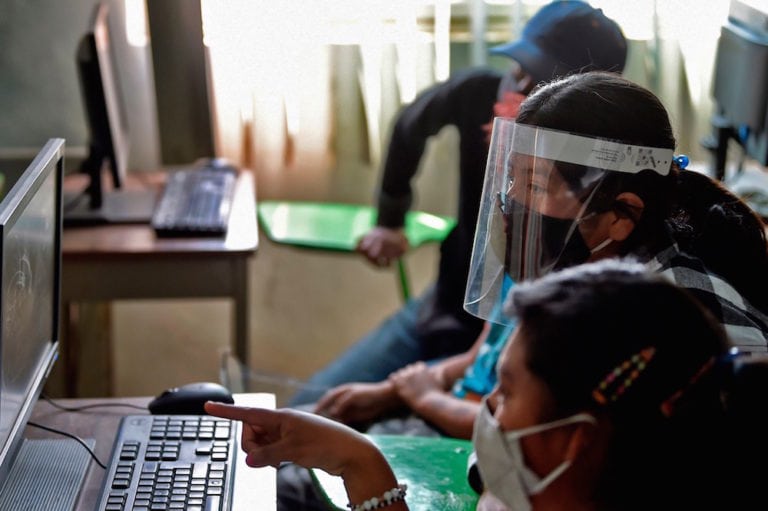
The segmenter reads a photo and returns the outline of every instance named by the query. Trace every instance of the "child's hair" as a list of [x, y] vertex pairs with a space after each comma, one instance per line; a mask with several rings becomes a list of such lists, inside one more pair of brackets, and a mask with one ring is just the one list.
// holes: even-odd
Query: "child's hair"
[[[639, 250], [654, 251], [664, 247], [670, 234], [683, 251], [701, 259], [708, 269], [724, 278], [759, 310], [768, 311], [768, 249], [763, 221], [746, 203], [727, 190], [718, 182], [701, 173], [680, 170], [674, 162], [669, 174], [664, 177], [649, 169], [638, 173], [608, 172], [588, 205], [589, 212], [611, 210], [634, 219], [636, 228], [622, 246], [623, 254], [637, 254]], [[674, 149], [676, 142], [666, 109], [658, 98], [648, 90], [616, 74], [604, 72], [591, 72], [567, 77], [542, 86], [533, 92], [521, 106], [517, 119], [519, 123], [618, 141], [627, 144]], [[615, 199], [618, 193], [633, 192], [643, 200], [644, 208], [640, 215]], [[568, 171], [561, 174], [577, 179], [583, 169], [576, 165], [568, 165]]]
[[[708, 492], [699, 504], [727, 501], [736, 488], [721, 487], [733, 477], [743, 477], [747, 458], [765, 452], [765, 420], [760, 419], [765, 401], [763, 394], [768, 385], [768, 359], [734, 357], [721, 324], [687, 291], [631, 260], [607, 259], [562, 270], [514, 287], [507, 302], [508, 312], [518, 317], [528, 369], [546, 383], [552, 394], [558, 417], [584, 411], [610, 418], [613, 434], [596, 499], [603, 509], [674, 509], [671, 502], [693, 509], [702, 492], [693, 491], [701, 484]], [[750, 439], [754, 451], [742, 450], [744, 435], [752, 432], [759, 435]], [[717, 484], [716, 490], [706, 484]]]

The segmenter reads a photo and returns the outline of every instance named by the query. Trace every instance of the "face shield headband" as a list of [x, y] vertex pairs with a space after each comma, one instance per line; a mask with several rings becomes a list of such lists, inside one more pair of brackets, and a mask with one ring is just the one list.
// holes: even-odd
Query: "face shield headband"
[[585, 262], [592, 252], [610, 243], [609, 239], [592, 239], [591, 232], [597, 219], [598, 201], [604, 179], [613, 173], [635, 174], [647, 169], [664, 176], [669, 173], [673, 157], [673, 149], [638, 146], [515, 123], [512, 119], [496, 118], [494, 122], [465, 298], [465, 309], [473, 315], [498, 323], [509, 322], [502, 312], [503, 301], [514, 282], [538, 277], [550, 271]]

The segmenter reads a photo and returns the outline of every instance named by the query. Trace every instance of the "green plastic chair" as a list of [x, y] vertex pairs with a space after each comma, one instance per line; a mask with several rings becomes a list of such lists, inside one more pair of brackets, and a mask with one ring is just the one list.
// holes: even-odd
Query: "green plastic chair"
[[[274, 242], [297, 247], [350, 253], [354, 251], [358, 240], [362, 236], [375, 224], [376, 210], [369, 206], [343, 203], [288, 201], [259, 201], [257, 208], [259, 223], [267, 238]], [[405, 233], [412, 249], [430, 242], [442, 242], [456, 223], [454, 218], [417, 211], [411, 211], [406, 214]], [[399, 258], [397, 262], [398, 277], [403, 300], [407, 301], [411, 296], [410, 285], [403, 259]]]

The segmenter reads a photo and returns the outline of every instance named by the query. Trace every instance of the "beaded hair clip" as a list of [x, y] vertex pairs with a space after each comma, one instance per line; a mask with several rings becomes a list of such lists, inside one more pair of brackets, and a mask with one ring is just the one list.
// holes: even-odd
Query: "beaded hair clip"
[[655, 352], [655, 348], [650, 346], [640, 350], [640, 351], [618, 365], [614, 369], [608, 373], [593, 391], [592, 396], [599, 404], [604, 404], [615, 401], [630, 387], [654, 356]]

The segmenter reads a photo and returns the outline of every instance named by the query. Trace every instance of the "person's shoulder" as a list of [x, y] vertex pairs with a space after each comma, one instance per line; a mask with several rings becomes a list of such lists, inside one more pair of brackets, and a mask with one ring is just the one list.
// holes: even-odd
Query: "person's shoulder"
[[494, 99], [502, 77], [500, 72], [491, 68], [480, 67], [461, 69], [451, 74], [446, 80], [435, 83], [421, 92], [420, 97], [423, 100], [439, 97], [455, 100], [462, 98], [472, 98], [477, 99], [486, 98], [490, 94]]
[[465, 109], [469, 109], [476, 115], [480, 115], [484, 118], [489, 114], [486, 110], [492, 107], [493, 103], [496, 99], [497, 91], [502, 79], [500, 72], [490, 68], [468, 68], [456, 72], [445, 82], [442, 91], [449, 97], [458, 102], [457, 106]]
[[455, 84], [466, 83], [481, 82], [485, 83], [490, 82], [499, 82], [502, 77], [502, 73], [495, 69], [488, 67], [473, 67], [459, 70], [452, 74], [447, 81], [447, 83]]
[[744, 299], [728, 281], [709, 270], [703, 262], [698, 258], [682, 251], [673, 246], [658, 254], [655, 261], [657, 267], [652, 269], [675, 284], [692, 292], [700, 299], [705, 295], [705, 305], [712, 305], [726, 301], [743, 305]]
[[711, 272], [701, 259], [679, 250], [675, 247], [671, 247], [657, 256], [657, 261], [660, 265], [657, 271], [679, 286], [696, 290], [705, 290], [724, 297], [731, 297], [738, 294], [731, 284], [717, 274]]

